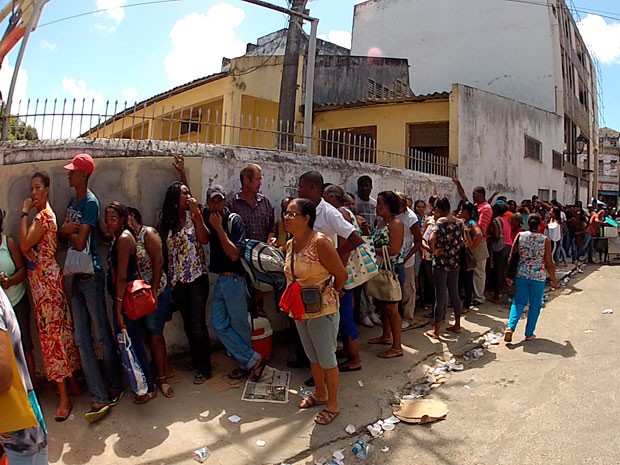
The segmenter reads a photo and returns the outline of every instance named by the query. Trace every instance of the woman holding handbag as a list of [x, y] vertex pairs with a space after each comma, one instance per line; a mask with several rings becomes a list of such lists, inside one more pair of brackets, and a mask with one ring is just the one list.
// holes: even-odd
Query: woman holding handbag
[[176, 394], [167, 380], [173, 376], [172, 368], [168, 359], [166, 341], [164, 337], [164, 327], [171, 315], [171, 287], [168, 283], [166, 273], [163, 272], [164, 262], [161, 238], [154, 228], [143, 224], [142, 215], [138, 209], [131, 207], [127, 207], [129, 217], [128, 222], [136, 237], [136, 257], [141, 276], [146, 282], [152, 286], [153, 295], [157, 302], [156, 310], [144, 318], [144, 326], [150, 339], [150, 348], [157, 374], [156, 382], [165, 398], [172, 398]]
[[[31, 177], [30, 196], [23, 203], [20, 224], [20, 248], [27, 260], [28, 275], [35, 312], [43, 360], [47, 379], [55, 382], [59, 393], [59, 405], [55, 414], [55, 420], [59, 422], [65, 421], [70, 415], [72, 407], [69, 397], [69, 391], [77, 394], [80, 390], [72, 373], [80, 368], [79, 353], [74, 341], [74, 332], [72, 320], [64, 290], [64, 279], [60, 268], [55, 258], [57, 248], [58, 232], [56, 217], [49, 203], [50, 177], [46, 172], [37, 172]], [[28, 214], [34, 207], [37, 211], [32, 223], [28, 224]]]
[[[485, 246], [483, 242], [483, 235], [478, 223], [473, 219], [477, 211], [476, 206], [470, 202], [464, 202], [461, 206], [458, 216], [463, 222], [465, 227], [465, 245], [471, 252], [476, 260], [476, 250]], [[473, 283], [475, 266], [472, 270], [461, 267], [461, 272], [464, 290], [463, 314], [473, 308], [473, 298], [474, 290]]]
[[[372, 235], [378, 259], [382, 264], [383, 268], [394, 270], [400, 265], [404, 263], [404, 253], [403, 249], [404, 237], [404, 223], [396, 217], [400, 211], [400, 199], [393, 191], [385, 191], [378, 194], [376, 212], [381, 219]], [[400, 290], [400, 283], [396, 280], [397, 285], [392, 296], [385, 296], [381, 299], [375, 298], [376, 306], [381, 312], [383, 331], [380, 337], [370, 339], [367, 343], [372, 344], [391, 345], [389, 349], [378, 354], [379, 358], [388, 358], [403, 357], [403, 352], [401, 343], [402, 327], [402, 319], [398, 311], [398, 305], [402, 297]], [[369, 284], [382, 276], [380, 275], [370, 280], [366, 290], [371, 294]]]
[[439, 218], [436, 223], [436, 229], [431, 235], [429, 243], [434, 257], [433, 268], [433, 275], [436, 297], [434, 309], [434, 329], [426, 331], [426, 335], [433, 339], [440, 339], [441, 325], [444, 320], [449, 296], [452, 301], [456, 323], [446, 330], [456, 333], [461, 333], [460, 319], [462, 307], [458, 289], [458, 280], [460, 268], [460, 255], [461, 249], [464, 245], [464, 229], [463, 222], [451, 213], [451, 204], [446, 196], [437, 201], [436, 208]]
[[335, 353], [337, 348], [337, 337], [340, 317], [338, 298], [347, 279], [347, 272], [330, 238], [313, 230], [316, 214], [316, 206], [308, 199], [295, 199], [290, 202], [284, 215], [285, 230], [294, 237], [287, 244], [287, 251], [284, 271], [290, 288], [294, 286], [299, 287], [298, 306], [303, 307], [294, 309], [292, 313], [297, 313], [296, 324], [304, 350], [311, 364], [311, 371], [316, 387], [315, 393], [303, 399], [299, 407], [303, 409], [322, 405], [326, 407], [313, 419], [317, 424], [326, 425], [330, 423], [339, 415], [340, 409], [338, 401], [339, 370]]
[[112, 201], [105, 210], [105, 224], [113, 238], [108, 255], [108, 291], [113, 300], [113, 320], [116, 334], [120, 334], [120, 330], [126, 330], [142, 370], [146, 378], [148, 386], [148, 393], [141, 395], [136, 395], [133, 402], [137, 404], [143, 404], [156, 397], [157, 393], [148, 358], [142, 339], [142, 331], [140, 321], [128, 318], [125, 312], [127, 284], [141, 278], [136, 257], [136, 240], [128, 224], [128, 210], [117, 201]]

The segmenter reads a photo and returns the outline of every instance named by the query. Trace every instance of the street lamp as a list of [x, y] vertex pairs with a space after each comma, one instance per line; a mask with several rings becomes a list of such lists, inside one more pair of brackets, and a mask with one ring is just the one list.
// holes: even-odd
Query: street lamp
[[581, 134], [576, 138], [575, 143], [575, 147], [577, 154], [581, 154], [583, 151], [587, 143], [587, 139]]

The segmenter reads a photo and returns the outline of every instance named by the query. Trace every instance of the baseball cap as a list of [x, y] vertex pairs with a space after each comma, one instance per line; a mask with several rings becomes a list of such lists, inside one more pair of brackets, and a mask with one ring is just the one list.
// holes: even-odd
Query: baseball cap
[[95, 166], [92, 158], [89, 154], [83, 153], [75, 156], [72, 160], [72, 162], [64, 166], [65, 169], [70, 170], [80, 170], [85, 172], [88, 174], [93, 174]]
[[224, 188], [220, 185], [213, 185], [208, 189], [207, 194], [207, 199], [212, 199], [218, 196], [219, 196], [223, 199], [225, 199], [226, 198]]

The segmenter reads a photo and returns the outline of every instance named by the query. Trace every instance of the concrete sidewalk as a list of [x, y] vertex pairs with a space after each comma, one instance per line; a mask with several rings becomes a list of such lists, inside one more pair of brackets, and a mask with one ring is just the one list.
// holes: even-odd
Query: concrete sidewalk
[[[168, 400], [159, 393], [156, 399], [142, 406], [133, 405], [128, 394], [105, 419], [95, 424], [87, 424], [82, 415], [90, 408], [89, 397], [86, 393], [74, 398], [73, 415], [64, 423], [54, 423], [53, 416], [57, 400], [52, 389], [41, 392], [41, 398], [49, 428], [50, 462], [56, 464], [192, 464], [192, 451], [205, 445], [211, 450], [211, 456], [205, 463], [237, 465], [294, 463], [311, 457], [314, 451], [323, 450], [332, 443], [350, 437], [345, 431], [346, 425], [352, 424], [360, 431], [377, 420], [391, 415], [390, 403], [398, 398], [407, 384], [420, 376], [421, 363], [434, 364], [436, 358], [447, 352], [459, 354], [487, 331], [502, 331], [510, 308], [486, 303], [477, 311], [473, 311], [464, 316], [462, 333], [458, 336], [447, 333], [441, 342], [433, 342], [422, 334], [426, 327], [403, 332], [405, 357], [387, 360], [379, 359], [376, 355], [383, 347], [366, 345], [365, 341], [380, 334], [380, 328], [361, 330], [363, 368], [360, 372], [342, 373], [340, 389], [341, 415], [329, 426], [318, 426], [312, 421], [318, 409], [298, 410], [298, 388], [309, 375], [309, 370], [293, 370], [288, 404], [253, 403], [240, 400], [244, 384], [220, 393], [207, 384], [196, 386], [192, 384], [192, 372], [182, 372], [177, 366], [177, 377], [183, 381], [173, 386], [177, 396]], [[285, 360], [294, 358], [293, 350], [277, 341], [271, 367], [286, 371]], [[241, 421], [235, 424], [227, 420], [230, 415], [240, 415]], [[265, 447], [256, 446], [257, 439], [265, 441]], [[492, 359], [492, 352], [484, 360]], [[214, 359], [222, 360], [222, 354]]]

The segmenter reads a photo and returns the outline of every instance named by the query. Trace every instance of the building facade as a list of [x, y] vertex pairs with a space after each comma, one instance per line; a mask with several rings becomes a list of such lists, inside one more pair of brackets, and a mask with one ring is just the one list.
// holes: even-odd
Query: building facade
[[620, 196], [620, 133], [609, 128], [601, 128], [599, 132], [599, 148], [598, 171], [598, 199], [606, 203], [610, 206], [618, 207], [618, 200]]
[[[352, 53], [407, 58], [410, 64], [410, 81], [414, 95], [446, 91], [456, 82], [508, 98], [562, 116], [564, 130], [554, 145], [562, 145], [565, 196], [587, 201], [596, 182], [595, 171], [598, 142], [598, 109], [595, 65], [563, 0], [544, 0], [540, 2], [517, 2], [478, 0], [370, 0], [355, 6], [352, 45]], [[583, 151], [578, 153], [576, 142], [580, 135], [587, 141]]]

